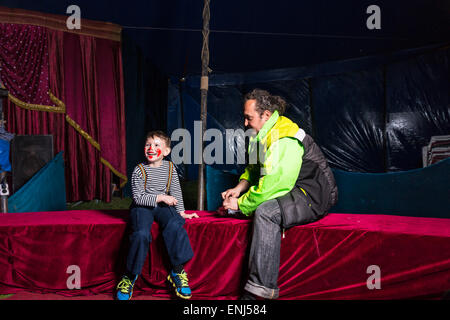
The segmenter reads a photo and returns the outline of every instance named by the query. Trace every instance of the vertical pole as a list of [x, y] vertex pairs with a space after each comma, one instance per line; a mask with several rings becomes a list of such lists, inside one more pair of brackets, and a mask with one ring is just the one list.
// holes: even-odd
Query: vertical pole
[[209, 64], [209, 35], [210, 5], [209, 7], [210, 0], [204, 0], [203, 19], [203, 28], [202, 32], [203, 36], [203, 45], [201, 55], [202, 64], [201, 83], [200, 87], [201, 91], [201, 121], [202, 125], [200, 141], [199, 156], [200, 162], [198, 172], [198, 196], [197, 209], [201, 211], [204, 210], [205, 198], [205, 167], [203, 159], [203, 138], [207, 122], [207, 103]]

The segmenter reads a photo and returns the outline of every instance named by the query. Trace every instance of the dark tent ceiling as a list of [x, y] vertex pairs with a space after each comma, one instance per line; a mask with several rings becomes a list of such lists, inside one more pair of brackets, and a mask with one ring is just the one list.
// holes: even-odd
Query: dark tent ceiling
[[[296, 67], [363, 56], [387, 53], [398, 50], [446, 42], [450, 41], [450, 0], [424, 0], [368, 1], [364, 0], [336, 1], [317, 0], [313, 1], [223, 0], [211, 0], [210, 41], [210, 67], [214, 73], [244, 72], [280, 68]], [[144, 1], [100, 0], [43, 0], [39, 1], [25, 0], [2, 0], [0, 5], [4, 6], [64, 15], [68, 6], [74, 4], [80, 6], [82, 18], [112, 22], [123, 26], [123, 35], [136, 43], [147, 57], [164, 73], [171, 76], [177, 76], [197, 74], [201, 73], [202, 20], [203, 0], [148, 0]], [[366, 11], [369, 6], [375, 4], [381, 8], [381, 30], [369, 30], [365, 24], [370, 15]]]

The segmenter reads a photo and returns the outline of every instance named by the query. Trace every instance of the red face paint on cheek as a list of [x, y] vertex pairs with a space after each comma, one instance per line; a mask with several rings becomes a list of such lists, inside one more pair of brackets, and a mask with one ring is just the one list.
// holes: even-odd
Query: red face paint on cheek
[[159, 157], [160, 156], [162, 152], [161, 149], [157, 149], [156, 152], [157, 150], [157, 157]]

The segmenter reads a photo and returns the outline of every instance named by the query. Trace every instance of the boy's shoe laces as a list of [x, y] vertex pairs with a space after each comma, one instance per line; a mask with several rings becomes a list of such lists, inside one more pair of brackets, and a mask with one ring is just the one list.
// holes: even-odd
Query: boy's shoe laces
[[186, 273], [184, 270], [180, 273], [170, 272], [168, 279], [175, 289], [175, 291], [176, 295], [184, 299], [190, 299], [192, 295], [191, 290], [188, 283], [188, 278]]
[[177, 275], [179, 278], [181, 282], [181, 287], [189, 287], [187, 274], [183, 271], [182, 273], [177, 274]]
[[117, 290], [125, 294], [129, 294], [132, 287], [133, 286], [131, 280], [126, 276], [122, 278], [122, 279], [117, 286]]
[[116, 296], [118, 300], [130, 300], [132, 296], [134, 284], [137, 278], [137, 275], [133, 282], [127, 276], [123, 276], [121, 280], [118, 284], [116, 288], [117, 290]]

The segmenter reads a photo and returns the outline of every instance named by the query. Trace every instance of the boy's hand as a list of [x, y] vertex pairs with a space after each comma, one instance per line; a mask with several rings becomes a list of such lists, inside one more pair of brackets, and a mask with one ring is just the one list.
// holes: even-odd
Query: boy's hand
[[175, 197], [163, 194], [161, 194], [157, 196], [157, 203], [162, 202], [163, 202], [170, 206], [173, 206], [177, 204], [177, 201]]
[[230, 198], [226, 198], [223, 202], [223, 206], [225, 210], [226, 209], [239, 210], [238, 203], [238, 198], [232, 197], [228, 197]]
[[196, 213], [188, 214], [187, 214], [183, 211], [179, 213], [182, 217], [186, 219], [199, 218], [199, 217]]

